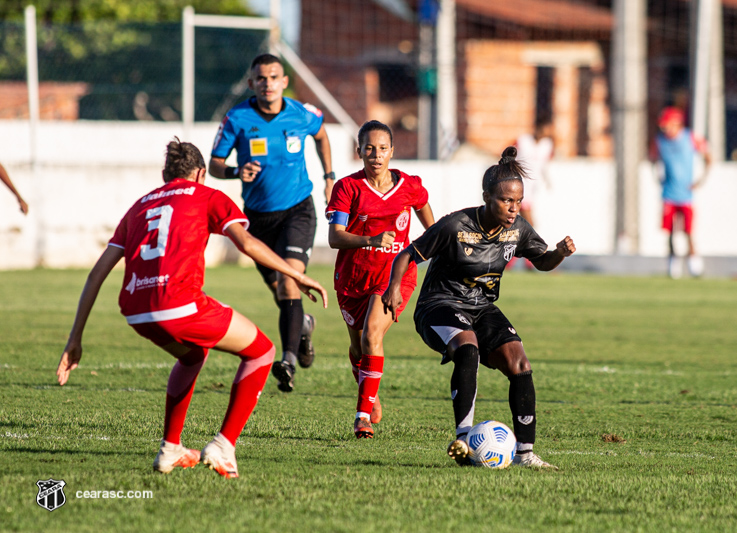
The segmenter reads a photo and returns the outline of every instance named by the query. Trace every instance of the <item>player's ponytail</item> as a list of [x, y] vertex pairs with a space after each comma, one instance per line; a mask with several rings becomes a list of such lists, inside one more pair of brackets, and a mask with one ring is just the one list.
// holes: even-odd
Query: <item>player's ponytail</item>
[[521, 180], [528, 177], [527, 171], [523, 165], [516, 160], [517, 150], [514, 146], [509, 146], [504, 151], [497, 165], [490, 166], [484, 174], [482, 182], [482, 190], [492, 192], [500, 182], [511, 180]]
[[167, 146], [165, 166], [162, 172], [163, 180], [167, 182], [179, 177], [183, 178], [189, 176], [192, 171], [206, 168], [204, 159], [200, 151], [194, 144], [186, 142], [181, 142], [177, 136], [173, 141], [169, 142]]

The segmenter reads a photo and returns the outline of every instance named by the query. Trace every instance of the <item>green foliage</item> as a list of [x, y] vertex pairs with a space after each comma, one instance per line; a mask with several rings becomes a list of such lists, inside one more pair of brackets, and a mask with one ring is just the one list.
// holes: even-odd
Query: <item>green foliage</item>
[[192, 6], [197, 13], [210, 14], [235, 15], [248, 15], [249, 11], [241, 0], [158, 0], [154, 2], [147, 0], [34, 0], [30, 1], [6, 0], [0, 5], [0, 20], [15, 21], [23, 21], [25, 6], [30, 5], [35, 6], [38, 20], [45, 25], [54, 24], [74, 24], [105, 20], [119, 22], [169, 22], [180, 21], [183, 7]]
[[[0, 273], [0, 527], [10, 531], [306, 531], [559, 531], [731, 531], [737, 521], [737, 394], [734, 315], [737, 285], [731, 280], [681, 280], [519, 273], [505, 274], [499, 304], [522, 336], [535, 373], [539, 419], [536, 452], [562, 470], [553, 472], [459, 468], [444, 455], [453, 433], [449, 380], [452, 365], [443, 366], [414, 332], [410, 306], [386, 337], [387, 359], [380, 392], [385, 413], [375, 439], [358, 441], [351, 434], [356, 392], [347, 358], [348, 336], [332, 293], [328, 311], [306, 301], [306, 309], [316, 315], [316, 362], [310, 370], [298, 370], [295, 392], [283, 395], [271, 378], [236, 448], [241, 479], [227, 481], [202, 466], [164, 476], [150, 471], [162, 430], [166, 382], [173, 360], [129, 329], [116, 309], [122, 274], [116, 270], [103, 288], [87, 327], [83, 362], [63, 389], [55, 384], [55, 371], [87, 272], [38, 270]], [[220, 427], [237, 361], [231, 356], [213, 351], [198, 380], [182, 441], [191, 447], [202, 447]], [[256, 270], [222, 266], [207, 272], [206, 291], [252, 318], [273, 339], [278, 339], [277, 311]], [[510, 425], [506, 380], [500, 373], [480, 368], [476, 420], [495, 418]], [[64, 479], [68, 503], [51, 514], [35, 505], [37, 479]], [[79, 490], [151, 490], [153, 499], [77, 499]], [[318, 265], [309, 271], [328, 288], [333, 270]]]

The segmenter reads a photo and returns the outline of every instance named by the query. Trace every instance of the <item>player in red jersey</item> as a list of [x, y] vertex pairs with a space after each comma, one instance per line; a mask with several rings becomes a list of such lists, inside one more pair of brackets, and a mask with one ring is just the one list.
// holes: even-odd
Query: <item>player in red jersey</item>
[[[410, 176], [398, 170], [388, 169], [393, 152], [393, 139], [391, 129], [379, 121], [369, 121], [362, 126], [358, 134], [358, 154], [363, 161], [364, 169], [338, 181], [335, 185], [326, 211], [329, 221], [329, 245], [339, 250], [336, 262], [334, 285], [343, 317], [348, 326], [350, 340], [349, 357], [359, 389], [354, 431], [357, 438], [373, 438], [372, 424], [380, 421], [382, 415], [378, 392], [384, 361], [383, 338], [393, 321], [392, 315], [385, 312], [380, 298], [387, 286], [392, 262], [395, 256], [409, 244], [411, 209], [414, 209], [420, 221], [426, 229], [434, 223], [433, 213], [428, 202], [428, 193], [417, 176]], [[402, 281], [402, 293], [406, 303], [416, 285], [416, 267], [407, 272]]]
[[[118, 303], [126, 320], [138, 333], [177, 358], [168, 381], [163, 437], [160, 450], [154, 462], [154, 469], [167, 474], [177, 467], [192, 467], [201, 461], [226, 478], [238, 477], [235, 455], [235, 443], [255, 406], [268, 376], [275, 352], [274, 344], [247, 318], [203, 293], [204, 275], [204, 251], [211, 232], [228, 236], [242, 252], [262, 264], [293, 278], [303, 292], [316, 302], [311, 290], [319, 292], [326, 308], [328, 294], [318, 283], [291, 267], [265, 245], [247, 232], [248, 220], [241, 210], [223, 193], [203, 185], [207, 171], [203, 157], [195, 145], [177, 141], [169, 142], [163, 176], [165, 185], [144, 196], [132, 206], [121, 221], [106, 249], [90, 273], [80, 299], [74, 323], [57, 370], [59, 385], [64, 385], [81, 360], [83, 331], [100, 288], [114, 266], [125, 256], [126, 269]], [[201, 452], [183, 447], [180, 438], [196, 379], [212, 347], [239, 356], [241, 361], [232, 386], [229, 405], [220, 431]]]

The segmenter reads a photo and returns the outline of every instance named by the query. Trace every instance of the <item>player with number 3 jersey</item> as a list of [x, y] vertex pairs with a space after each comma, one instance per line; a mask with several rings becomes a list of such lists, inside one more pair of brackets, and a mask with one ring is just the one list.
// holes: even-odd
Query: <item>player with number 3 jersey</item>
[[[248, 318], [201, 292], [204, 282], [204, 251], [211, 233], [228, 236], [242, 252], [262, 264], [294, 279], [300, 290], [316, 301], [311, 289], [319, 292], [326, 307], [327, 293], [320, 285], [292, 267], [247, 231], [248, 218], [225, 194], [204, 185], [206, 171], [203, 157], [195, 145], [176, 140], [168, 144], [166, 163], [163, 173], [165, 185], [140, 198], [123, 218], [104, 252], [91, 271], [79, 302], [75, 320], [57, 370], [59, 385], [64, 385], [82, 357], [82, 334], [100, 288], [115, 265], [124, 257], [126, 266], [119, 302], [122, 313], [136, 332], [178, 359], [171, 372], [167, 387], [163, 438], [153, 466], [158, 472], [169, 473], [176, 467], [194, 467], [200, 460], [226, 478], [238, 477], [235, 455], [235, 444], [257, 402], [268, 376], [275, 354], [274, 344]], [[197, 377], [212, 347], [240, 357], [240, 364], [231, 388], [230, 401], [219, 433], [201, 452], [183, 447], [180, 438]]]
[[[428, 201], [428, 194], [419, 177], [388, 168], [393, 152], [392, 134], [389, 127], [377, 120], [364, 123], [358, 134], [358, 155], [363, 159], [364, 169], [342, 179], [335, 184], [326, 212], [329, 220], [329, 245], [338, 250], [334, 279], [334, 285], [343, 317], [347, 324], [351, 343], [349, 353], [355, 379], [359, 384], [359, 394], [354, 429], [357, 438], [373, 438], [373, 424], [379, 422], [382, 416], [378, 393], [384, 362], [383, 339], [395, 317], [384, 312], [380, 298], [388, 284], [391, 265], [395, 256], [409, 244], [411, 210], [415, 211], [425, 229], [435, 222]], [[412, 267], [402, 278], [402, 294], [407, 302], [416, 284], [416, 267]]]

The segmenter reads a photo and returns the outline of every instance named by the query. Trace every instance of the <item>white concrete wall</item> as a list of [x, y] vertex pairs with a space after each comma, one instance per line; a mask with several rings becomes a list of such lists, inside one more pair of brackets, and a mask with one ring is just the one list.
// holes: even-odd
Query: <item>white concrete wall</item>
[[[0, 189], [0, 269], [31, 268], [40, 264], [51, 267], [89, 267], [101, 253], [121, 217], [137, 198], [160, 185], [166, 143], [175, 135], [182, 136], [181, 123], [41, 122], [38, 134], [37, 166], [30, 166], [30, 134], [26, 121], [0, 121], [0, 160], [31, 208], [28, 217], [21, 215], [10, 192]], [[614, 171], [612, 161], [580, 159], [554, 161], [550, 168], [551, 187], [537, 186], [536, 228], [551, 246], [567, 234], [573, 236], [580, 254], [603, 255], [614, 253]], [[730, 230], [737, 226], [737, 213], [732, 204], [737, 195], [737, 163], [715, 165], [705, 186], [696, 192], [695, 240], [702, 256], [728, 256], [737, 255], [737, 241]], [[423, 177], [436, 218], [460, 208], [481, 204], [481, 178], [485, 169], [496, 160], [475, 157], [453, 162], [395, 161], [393, 166]], [[661, 257], [667, 253], [667, 236], [660, 228], [660, 188], [649, 164], [643, 164], [641, 171], [640, 228], [640, 255]], [[361, 167], [354, 155], [353, 142], [339, 126], [327, 126], [333, 150], [333, 166], [338, 176], [348, 175]], [[308, 145], [308, 167], [316, 187], [315, 202], [318, 213], [316, 246], [327, 247], [327, 225], [325, 221], [322, 170], [312, 145]], [[196, 124], [189, 139], [199, 147], [207, 160], [218, 124]], [[206, 255], [210, 265], [222, 260], [231, 252], [224, 238], [214, 237]], [[223, 190], [239, 204], [240, 183], [210, 179], [208, 185]], [[414, 221], [413, 236], [419, 235], [423, 229]]]

